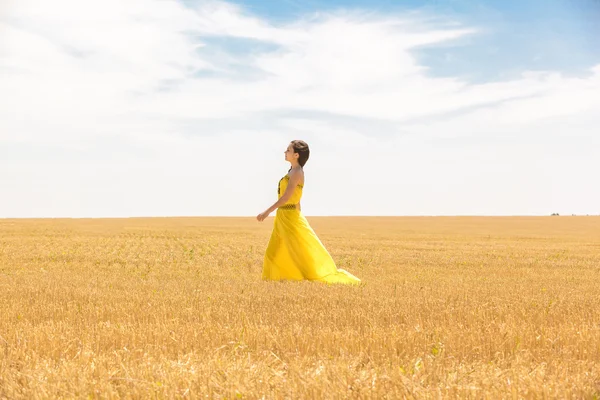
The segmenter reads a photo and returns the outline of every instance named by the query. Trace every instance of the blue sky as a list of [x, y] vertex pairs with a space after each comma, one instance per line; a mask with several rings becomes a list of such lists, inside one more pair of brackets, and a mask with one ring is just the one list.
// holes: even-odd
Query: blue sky
[[79, 217], [197, 215], [257, 215], [273, 202], [273, 187], [287, 168], [281, 157], [289, 139], [308, 140], [312, 150], [303, 205], [306, 215], [500, 215], [599, 214], [600, 187], [589, 184], [600, 165], [595, 149], [600, 148], [600, 49], [596, 42], [600, 34], [600, 2], [596, 0], [498, 1], [273, 1], [163, 0], [84, 2], [77, 0], [18, 0], [0, 8], [0, 93], [0, 121], [0, 183], [6, 190], [0, 200], [0, 217]]
[[594, 0], [487, 0], [381, 1], [377, 0], [331, 1], [305, 0], [245, 0], [237, 2], [250, 12], [281, 22], [317, 13], [330, 13], [358, 9], [380, 14], [410, 12], [434, 13], [458, 22], [475, 26], [482, 31], [479, 35], [443, 47], [433, 46], [415, 51], [421, 61], [430, 68], [430, 74], [438, 76], [460, 76], [472, 81], [502, 80], [512, 78], [524, 69], [545, 70], [559, 70], [574, 74], [587, 74], [590, 65], [596, 64], [600, 58], [600, 52], [597, 40], [600, 35], [600, 1]]

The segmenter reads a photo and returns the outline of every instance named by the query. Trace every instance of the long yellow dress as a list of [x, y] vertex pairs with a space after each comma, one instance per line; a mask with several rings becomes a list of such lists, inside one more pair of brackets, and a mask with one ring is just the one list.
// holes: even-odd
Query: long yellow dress
[[[359, 284], [361, 280], [345, 270], [337, 268], [332, 258], [315, 233], [304, 216], [297, 208], [302, 196], [303, 185], [298, 185], [287, 204], [277, 209], [274, 222], [274, 226], [264, 258], [262, 276], [263, 280], [308, 280], [328, 283]], [[289, 176], [285, 175], [278, 183], [278, 199], [284, 194], [289, 182]]]

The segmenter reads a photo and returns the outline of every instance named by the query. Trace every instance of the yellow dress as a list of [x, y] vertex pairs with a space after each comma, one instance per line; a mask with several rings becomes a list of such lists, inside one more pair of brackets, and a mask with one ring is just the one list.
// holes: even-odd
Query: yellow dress
[[[298, 185], [287, 204], [277, 209], [273, 229], [264, 258], [262, 276], [263, 280], [309, 280], [329, 283], [360, 284], [360, 279], [345, 270], [337, 268], [332, 258], [315, 233], [304, 216], [297, 208], [302, 196], [303, 185]], [[289, 176], [285, 175], [278, 183], [278, 199], [284, 194], [289, 182]]]

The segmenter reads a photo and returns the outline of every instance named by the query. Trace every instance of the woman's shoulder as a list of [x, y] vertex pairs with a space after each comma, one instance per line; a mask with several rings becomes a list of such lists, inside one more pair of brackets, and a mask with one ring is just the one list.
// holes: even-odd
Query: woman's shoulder
[[287, 176], [291, 178], [294, 177], [299, 177], [303, 179], [304, 177], [304, 171], [301, 169], [292, 169], [288, 172]]
[[299, 174], [303, 176], [304, 174], [304, 172], [302, 168], [293, 168], [288, 171], [289, 174]]
[[286, 176], [291, 180], [295, 180], [299, 182], [299, 183], [303, 183], [304, 181], [304, 171], [301, 169], [291, 169]]

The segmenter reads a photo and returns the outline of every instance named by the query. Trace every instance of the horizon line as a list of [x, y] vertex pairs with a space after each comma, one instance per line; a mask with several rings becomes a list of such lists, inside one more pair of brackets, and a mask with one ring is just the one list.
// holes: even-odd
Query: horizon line
[[[480, 215], [474, 214], [432, 215], [427, 215], [424, 214], [420, 215], [304, 215], [305, 217], [330, 218], [504, 218], [527, 217], [537, 218], [552, 217], [600, 217], [600, 214], [500, 214], [484, 214]], [[57, 220], [64, 219], [72, 220], [81, 219], [79, 220], [90, 219], [98, 220], [107, 219], [170, 219], [193, 218], [232, 218], [255, 219], [257, 216], [227, 215], [184, 215], [180, 216], [174, 215], [166, 216], [113, 216], [91, 217], [70, 217], [66, 216], [54, 217], [0, 217], [0, 220]], [[274, 218], [274, 214], [266, 218]]]

